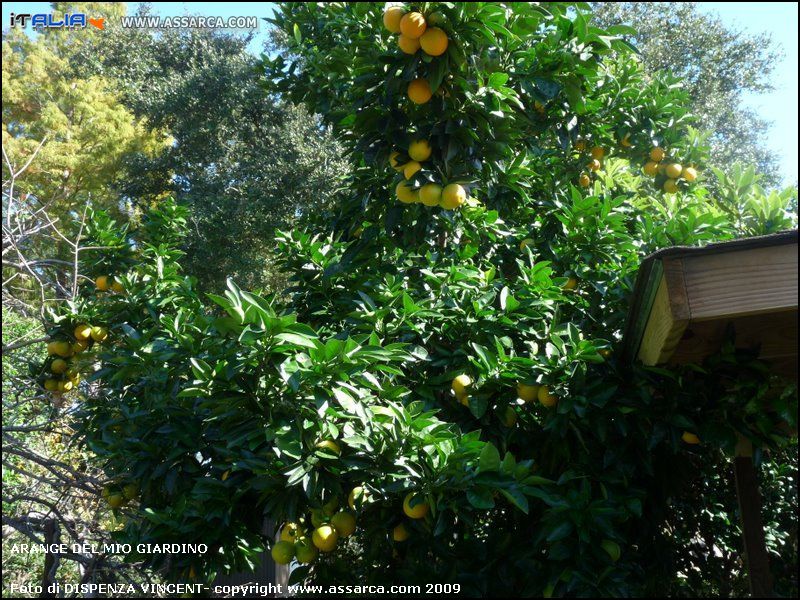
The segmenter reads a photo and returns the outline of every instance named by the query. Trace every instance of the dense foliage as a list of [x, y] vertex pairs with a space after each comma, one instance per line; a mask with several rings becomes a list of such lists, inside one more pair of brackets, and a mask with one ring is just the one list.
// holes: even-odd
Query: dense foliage
[[[627, 28], [596, 29], [581, 4], [428, 3], [412, 5], [446, 33], [448, 48], [442, 55], [404, 54], [382, 24], [383, 6], [371, 3], [284, 3], [273, 21], [284, 34], [286, 52], [263, 63], [274, 92], [307, 104], [333, 127], [355, 161], [345, 197], [311, 224], [280, 235], [282, 267], [293, 281], [287, 298], [263, 298], [230, 283], [224, 295], [204, 295], [180, 269], [187, 210], [167, 200], [151, 210], [137, 227], [125, 230], [99, 211], [89, 220], [85, 271], [91, 278], [116, 277], [117, 288], [88, 286], [55, 320], [50, 337], [73, 344], [88, 335], [61, 382], [81, 369], [98, 388], [79, 402], [82, 442], [96, 454], [108, 477], [108, 504], [131, 517], [117, 536], [128, 542], [207, 542], [213, 550], [205, 556], [140, 557], [174, 575], [193, 578], [247, 567], [267, 541], [260, 531], [265, 517], [296, 523], [321, 548], [319, 532], [355, 489], [356, 532], [294, 571], [293, 578], [327, 583], [456, 582], [471, 595], [615, 595], [722, 592], [742, 583], [716, 580], [722, 560], [706, 546], [687, 552], [685, 543], [718, 526], [702, 515], [704, 487], [743, 434], [766, 453], [787, 444], [783, 421], [796, 425], [796, 390], [771, 376], [752, 350], [729, 344], [705, 364], [679, 369], [640, 368], [618, 360], [628, 297], [642, 255], [657, 248], [777, 231], [796, 225], [793, 191], [764, 193], [752, 171], [703, 172], [706, 145], [687, 114], [685, 93], [670, 76], [646, 77], [622, 38]], [[393, 191], [405, 178], [408, 186], [459, 184], [469, 197], [457, 209], [398, 202]], [[781, 523], [770, 541], [778, 574], [796, 554], [796, 525]], [[409, 162], [410, 142], [422, 139], [432, 148], [418, 169], [401, 175], [388, 164]], [[433, 95], [416, 105], [405, 96], [410, 82], [425, 78]], [[669, 176], [675, 164], [694, 165], [701, 178]], [[41, 364], [40, 384], [52, 378], [54, 355]], [[792, 470], [775, 475], [775, 489], [789, 488]], [[783, 507], [796, 509], [796, 495], [783, 491]], [[718, 180], [713, 196], [703, 185], [703, 176]], [[697, 434], [703, 444], [686, 444], [683, 433]], [[728, 560], [734, 533], [728, 534], [722, 559]], [[725, 562], [728, 575], [742, 569]], [[652, 177], [641, 171], [652, 160]]]

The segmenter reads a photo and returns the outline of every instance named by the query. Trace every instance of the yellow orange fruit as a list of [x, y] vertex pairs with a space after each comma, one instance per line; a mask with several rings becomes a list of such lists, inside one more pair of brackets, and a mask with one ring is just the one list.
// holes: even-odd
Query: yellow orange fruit
[[416, 496], [413, 492], [409, 492], [404, 498], [403, 507], [404, 512], [409, 518], [416, 519], [424, 518], [428, 513], [430, 508], [427, 502], [421, 499], [412, 506], [412, 501], [416, 500]]
[[361, 486], [358, 486], [352, 489], [348, 497], [348, 504], [351, 510], [355, 510], [357, 506], [361, 506], [365, 503], [367, 499], [369, 494], [365, 488]]
[[432, 153], [432, 148], [427, 140], [415, 140], [409, 145], [408, 152], [409, 157], [414, 160], [419, 162], [423, 162], [429, 159]]
[[394, 5], [386, 8], [383, 15], [383, 23], [387, 30], [393, 33], [400, 33], [400, 23], [405, 13], [404, 9], [400, 6]]
[[83, 323], [76, 326], [74, 329], [73, 333], [76, 340], [81, 341], [88, 340], [91, 335], [91, 326], [87, 324]]
[[399, 155], [400, 157], [400, 152], [395, 151], [390, 154], [389, 161], [390, 165], [394, 170], [401, 173], [404, 167], [404, 162], [402, 165], [398, 160]]
[[684, 431], [681, 437], [682, 441], [688, 444], [692, 445], [696, 445], [701, 443], [700, 438], [696, 434], [686, 431]]
[[533, 384], [517, 383], [517, 394], [518, 398], [522, 399], [527, 403], [535, 401], [538, 397], [539, 385]]
[[62, 374], [67, 370], [68, 366], [67, 362], [60, 358], [59, 358], [52, 361], [50, 368], [51, 372], [58, 374]]
[[331, 523], [340, 538], [345, 538], [350, 536], [356, 530], [356, 519], [352, 514], [346, 511], [342, 511], [335, 514], [331, 519]]
[[120, 294], [124, 292], [124, 288], [123, 284], [119, 281], [115, 280], [111, 285], [111, 291], [115, 293]]
[[658, 163], [652, 161], [648, 161], [643, 167], [643, 172], [647, 175], [651, 177], [655, 177], [658, 173], [659, 167]]
[[122, 506], [124, 499], [122, 495], [118, 493], [111, 493], [106, 496], [106, 502], [112, 509], [116, 509]]
[[550, 407], [554, 406], [557, 402], [557, 396], [551, 394], [547, 385], [542, 385], [539, 389], [537, 396], [540, 403], [546, 407]]
[[298, 523], [294, 522], [288, 522], [282, 527], [280, 535], [280, 540], [283, 541], [295, 542], [298, 538], [302, 536], [302, 528]]
[[312, 542], [321, 552], [329, 552], [334, 549], [338, 540], [338, 535], [335, 529], [329, 525], [322, 525], [314, 530], [312, 534]]
[[47, 351], [49, 355], [57, 355], [66, 358], [70, 357], [72, 354], [72, 348], [70, 343], [65, 341], [54, 341], [47, 344]]
[[72, 354], [79, 354], [85, 350], [88, 346], [87, 341], [75, 341], [71, 346], [71, 350]]
[[402, 523], [393, 528], [392, 537], [395, 542], [403, 542], [407, 540], [410, 535], [405, 525]]
[[662, 161], [666, 155], [664, 149], [660, 147], [653, 147], [650, 152], [650, 158], [652, 162], [658, 163]]
[[593, 159], [587, 164], [587, 168], [592, 171], [597, 171], [601, 168], [601, 164], [599, 160], [597, 159]]
[[665, 169], [665, 173], [670, 179], [675, 179], [679, 178], [681, 174], [683, 169], [681, 165], [677, 163], [672, 163], [667, 165]]
[[418, 38], [423, 51], [430, 56], [440, 56], [448, 49], [448, 38], [446, 33], [441, 29], [437, 27], [430, 27]]
[[602, 147], [596, 146], [590, 150], [591, 157], [597, 161], [600, 161], [605, 155], [605, 151]]
[[693, 167], [688, 167], [683, 169], [682, 176], [687, 182], [694, 182], [697, 178], [698, 174], [697, 170]]
[[421, 170], [421, 165], [419, 162], [412, 160], [404, 166], [403, 172], [405, 179], [409, 180], [418, 172]]
[[63, 380], [58, 383], [58, 391], [64, 393], [71, 391], [74, 387], [74, 383], [70, 380]]
[[461, 374], [454, 378], [451, 384], [451, 388], [453, 391], [456, 397], [460, 399], [468, 394], [467, 388], [471, 386], [472, 382], [471, 378], [465, 374]]
[[318, 554], [318, 550], [308, 538], [300, 538], [295, 544], [295, 553], [298, 563], [303, 564], [308, 564], [316, 560]]
[[402, 181], [396, 186], [395, 191], [397, 197], [400, 202], [407, 204], [413, 203], [419, 201], [419, 190], [415, 190], [409, 187], [408, 183], [406, 181]]
[[400, 32], [407, 37], [414, 39], [420, 38], [426, 30], [427, 26], [424, 16], [418, 12], [409, 12], [402, 16], [399, 23]]
[[431, 99], [432, 93], [429, 82], [425, 79], [416, 79], [410, 82], [407, 91], [408, 96], [411, 101], [417, 104], [425, 104]]
[[591, 184], [591, 180], [590, 176], [586, 173], [582, 173], [579, 178], [579, 185], [584, 188], [589, 186]]
[[96, 278], [95, 283], [96, 286], [99, 291], [108, 291], [110, 288], [110, 281], [108, 276], [103, 275]]
[[271, 555], [274, 561], [278, 564], [285, 565], [289, 564], [295, 555], [295, 546], [293, 542], [281, 540], [274, 544], [271, 551]]
[[578, 282], [577, 278], [573, 277], [569, 277], [567, 281], [563, 284], [562, 289], [569, 291], [576, 289]]
[[412, 55], [416, 53], [420, 48], [420, 40], [415, 38], [411, 38], [401, 34], [398, 38], [398, 45], [402, 52], [406, 54]]
[[446, 186], [442, 191], [441, 206], [446, 209], [451, 210], [457, 208], [466, 201], [466, 191], [460, 184], [454, 183]]
[[663, 191], [667, 193], [676, 193], [679, 188], [676, 180], [672, 179], [667, 179], [663, 185]]
[[422, 204], [432, 207], [434, 206], [438, 206], [441, 200], [442, 192], [442, 187], [435, 183], [429, 183], [422, 186], [419, 191], [419, 199]]
[[101, 342], [105, 340], [108, 336], [108, 332], [106, 328], [99, 326], [93, 326], [91, 332], [91, 336], [93, 340], [97, 342]]

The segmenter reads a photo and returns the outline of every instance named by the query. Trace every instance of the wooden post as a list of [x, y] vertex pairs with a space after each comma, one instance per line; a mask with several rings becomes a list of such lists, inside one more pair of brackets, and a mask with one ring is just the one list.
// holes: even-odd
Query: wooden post
[[751, 442], [740, 435], [734, 460], [735, 482], [740, 512], [746, 563], [748, 571], [751, 596], [757, 598], [774, 597], [761, 515], [761, 501], [756, 472], [752, 457], [753, 451]]

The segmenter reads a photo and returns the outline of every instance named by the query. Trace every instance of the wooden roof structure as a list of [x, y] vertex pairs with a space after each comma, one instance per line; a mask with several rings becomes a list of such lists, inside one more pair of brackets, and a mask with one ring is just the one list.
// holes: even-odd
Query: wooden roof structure
[[797, 379], [798, 231], [792, 230], [775, 234], [741, 239], [699, 247], [674, 247], [661, 250], [647, 257], [642, 263], [636, 283], [624, 339], [624, 356], [629, 361], [639, 360], [646, 365], [697, 363], [719, 349], [729, 328], [733, 327], [736, 345], [742, 347], [760, 347], [760, 358], [770, 363], [775, 372]]

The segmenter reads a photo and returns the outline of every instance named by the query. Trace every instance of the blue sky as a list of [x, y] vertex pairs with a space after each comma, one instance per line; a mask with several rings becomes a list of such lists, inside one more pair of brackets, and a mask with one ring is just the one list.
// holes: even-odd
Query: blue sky
[[[746, 103], [773, 123], [768, 135], [768, 146], [778, 154], [785, 183], [789, 184], [797, 182], [798, 143], [798, 5], [792, 2], [698, 2], [702, 10], [719, 14], [725, 23], [742, 30], [754, 33], [768, 32], [780, 46], [784, 54], [783, 58], [775, 65], [773, 78], [775, 90], [767, 94], [746, 96]], [[157, 2], [152, 5], [154, 13], [164, 16], [175, 16], [189, 13], [223, 17], [234, 16], [251, 16], [264, 17], [272, 15], [272, 3], [172, 2]], [[10, 13], [49, 12], [49, 2], [3, 2], [2, 7], [3, 29], [8, 27]], [[260, 28], [249, 47], [252, 52], [259, 54], [266, 36], [266, 26], [260, 21]], [[129, 13], [135, 12], [140, 3], [130, 2]]]

